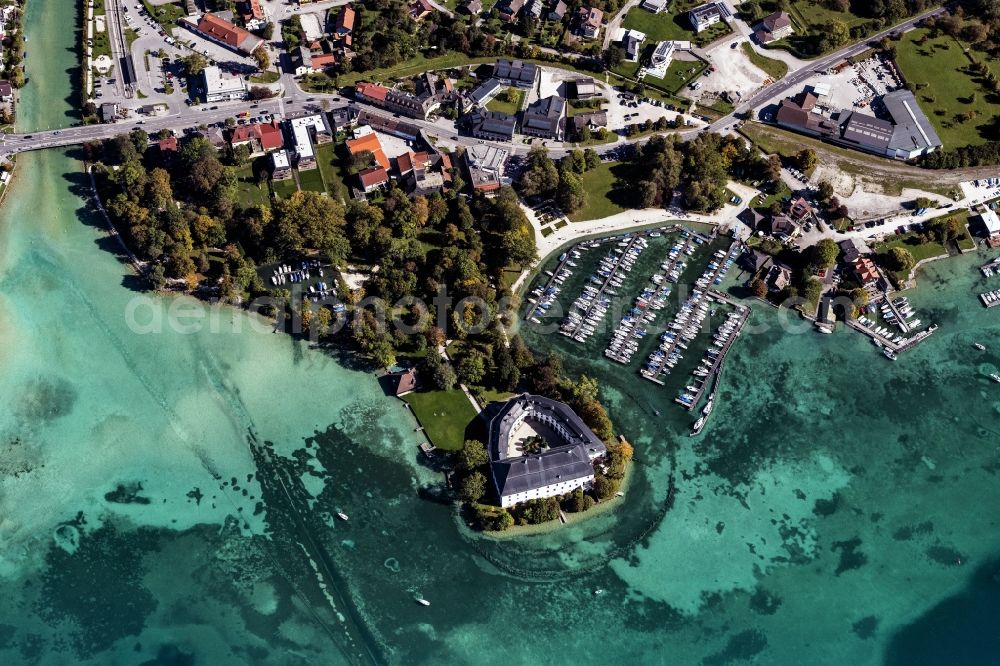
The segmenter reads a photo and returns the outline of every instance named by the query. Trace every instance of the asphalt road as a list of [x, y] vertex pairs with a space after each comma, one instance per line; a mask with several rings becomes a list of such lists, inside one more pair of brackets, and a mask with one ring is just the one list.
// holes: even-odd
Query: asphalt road
[[[48, 148], [69, 146], [113, 137], [134, 128], [140, 128], [152, 135], [163, 129], [181, 130], [185, 128], [222, 121], [241, 111], [249, 110], [255, 115], [262, 113], [285, 114], [313, 106], [318, 110], [320, 101], [326, 99], [336, 105], [344, 101], [339, 96], [307, 93], [297, 90], [291, 91], [286, 87], [286, 97], [260, 101], [257, 107], [251, 107], [245, 102], [219, 103], [214, 111], [207, 105], [196, 106], [166, 116], [140, 119], [132, 122], [74, 127], [23, 134], [0, 135], [0, 155]], [[757, 108], [775, 97], [801, 85], [817, 71], [824, 71], [839, 62], [867, 50], [869, 42], [878, 41], [889, 34], [911, 28], [923, 19], [944, 12], [942, 7], [922, 14], [859, 43], [851, 45], [813, 61], [753, 95], [730, 114], [712, 123], [707, 130], [721, 132], [736, 121], [736, 114]], [[484, 142], [474, 138], [458, 135], [450, 123], [439, 121], [435, 122], [416, 119], [405, 119], [408, 123], [420, 127], [429, 135], [449, 144], [464, 146], [476, 145]], [[532, 146], [524, 143], [486, 143], [506, 150], [513, 155], [526, 154]], [[628, 140], [594, 147], [598, 153], [608, 152], [628, 144], [639, 144], [648, 140], [649, 136], [639, 139]], [[385, 110], [359, 103], [360, 108], [382, 115], [388, 115]], [[677, 132], [686, 140], [704, 129]], [[567, 153], [568, 149], [550, 149], [551, 156], [557, 158]]]

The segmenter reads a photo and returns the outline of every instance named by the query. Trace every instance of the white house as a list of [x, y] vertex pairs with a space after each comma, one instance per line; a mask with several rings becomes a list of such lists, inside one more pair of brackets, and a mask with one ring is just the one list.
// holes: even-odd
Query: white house
[[213, 65], [205, 67], [203, 74], [203, 80], [206, 99], [208, 103], [239, 100], [245, 99], [248, 93], [246, 84], [241, 77], [223, 77], [219, 68]]

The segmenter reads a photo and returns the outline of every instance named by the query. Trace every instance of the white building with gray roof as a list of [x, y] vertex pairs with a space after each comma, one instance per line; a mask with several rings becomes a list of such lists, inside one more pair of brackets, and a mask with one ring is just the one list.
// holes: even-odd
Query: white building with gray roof
[[[580, 417], [566, 404], [537, 395], [523, 394], [508, 401], [490, 423], [488, 448], [491, 472], [496, 492], [502, 506], [506, 508], [530, 500], [564, 495], [582, 487], [590, 488], [595, 478], [594, 461], [608, 453], [604, 443], [585, 425]], [[519, 447], [523, 440], [540, 436], [548, 444], [537, 453], [526, 453]]]

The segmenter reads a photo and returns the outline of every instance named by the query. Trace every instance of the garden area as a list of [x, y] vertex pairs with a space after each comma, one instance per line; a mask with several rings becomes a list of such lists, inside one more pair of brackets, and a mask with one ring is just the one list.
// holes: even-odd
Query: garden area
[[703, 3], [699, 0], [674, 0], [666, 11], [656, 14], [637, 7], [629, 11], [622, 23], [623, 28], [637, 30], [646, 34], [647, 42], [655, 42], [671, 40], [690, 41], [699, 46], [703, 46], [733, 31], [724, 20], [699, 33], [694, 33], [686, 13], [691, 9]]
[[741, 46], [751, 63], [765, 72], [773, 80], [778, 80], [784, 77], [788, 71], [788, 65], [783, 61], [766, 57], [756, 52], [749, 42], [743, 42]]
[[908, 32], [896, 45], [896, 62], [907, 81], [916, 88], [915, 95], [938, 133], [946, 149], [981, 144], [998, 137], [993, 120], [1000, 112], [1000, 100], [984, 86], [986, 79], [971, 70], [972, 62], [964, 52], [962, 45], [952, 37], [944, 35], [931, 39], [926, 28]]
[[584, 190], [587, 194], [587, 204], [567, 217], [573, 222], [604, 218], [625, 211], [628, 207], [618, 200], [615, 191], [615, 187], [618, 180], [629, 167], [619, 162], [604, 162], [599, 165], [587, 171], [580, 176]]
[[487, 103], [486, 108], [490, 111], [505, 113], [511, 116], [515, 116], [520, 112], [524, 97], [524, 92], [519, 89], [507, 87], [503, 89]]
[[154, 5], [148, 0], [143, 0], [143, 4], [146, 10], [150, 15], [168, 35], [172, 35], [173, 29], [177, 24], [178, 20], [186, 15], [186, 11], [182, 8], [180, 3], [172, 3], [168, 4]]
[[466, 430], [479, 416], [465, 394], [459, 389], [443, 390], [419, 391], [406, 395], [402, 399], [408, 403], [431, 443], [437, 448], [445, 450], [460, 450], [466, 438]]

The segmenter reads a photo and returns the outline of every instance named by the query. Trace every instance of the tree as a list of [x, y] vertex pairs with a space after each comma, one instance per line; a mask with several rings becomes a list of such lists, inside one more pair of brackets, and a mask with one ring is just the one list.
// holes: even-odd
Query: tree
[[908, 249], [898, 247], [894, 247], [889, 250], [888, 256], [888, 260], [890, 268], [895, 271], [903, 271], [910, 270], [915, 264], [915, 259]]
[[824, 238], [811, 248], [811, 261], [818, 267], [822, 269], [826, 269], [834, 265], [839, 253], [839, 249], [835, 241], [829, 238]]
[[441, 390], [448, 390], [454, 387], [457, 380], [456, 374], [450, 365], [442, 360], [436, 349], [428, 349], [425, 357], [423, 370], [430, 384]]
[[587, 193], [579, 176], [575, 173], [564, 171], [560, 179], [556, 199], [561, 210], [566, 213], [571, 213], [581, 209], [587, 205]]
[[605, 69], [612, 70], [622, 63], [625, 58], [625, 52], [620, 46], [611, 46], [604, 54]]
[[465, 384], [479, 384], [485, 376], [486, 368], [486, 358], [484, 354], [478, 350], [472, 349], [462, 356], [458, 364], [458, 374]]
[[755, 279], [750, 283], [750, 288], [753, 294], [759, 298], [765, 298], [768, 293], [768, 288], [764, 281], [760, 279]]
[[599, 499], [604, 500], [612, 497], [617, 493], [620, 486], [619, 481], [610, 479], [603, 475], [599, 475], [595, 477], [593, 484], [594, 493]]
[[197, 53], [192, 53], [182, 58], [181, 62], [185, 73], [189, 77], [197, 76], [201, 74], [208, 65], [206, 58], [202, 55]]
[[270, 57], [266, 48], [262, 46], [254, 50], [252, 55], [258, 67], [262, 71], [267, 70], [271, 64]]
[[832, 185], [829, 181], [823, 180], [818, 185], [818, 195], [821, 202], [828, 202], [834, 193], [834, 189]]
[[476, 502], [484, 496], [486, 491], [487, 483], [486, 477], [480, 471], [474, 471], [461, 481], [460, 490], [460, 495], [465, 502], [472, 503]]
[[638, 208], [642, 209], [654, 207], [657, 203], [658, 191], [656, 184], [648, 180], [644, 180], [639, 183], [636, 189], [637, 193], [636, 203]]
[[807, 173], [812, 171], [816, 166], [818, 158], [814, 150], [810, 148], [806, 148], [799, 152], [796, 157], [796, 162], [800, 171]]
[[553, 192], [559, 185], [560, 181], [559, 171], [544, 148], [537, 146], [532, 148], [527, 157], [527, 169], [522, 173], [519, 183], [522, 195], [529, 197]]
[[458, 454], [459, 465], [464, 469], [468, 470], [472, 470], [485, 465], [489, 462], [488, 454], [483, 443], [477, 440], [466, 440]]

